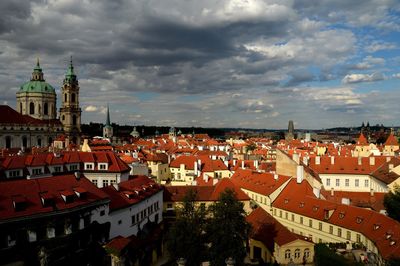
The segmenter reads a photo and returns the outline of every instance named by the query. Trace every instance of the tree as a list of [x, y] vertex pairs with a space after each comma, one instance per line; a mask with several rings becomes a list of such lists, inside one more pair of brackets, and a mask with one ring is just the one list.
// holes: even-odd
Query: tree
[[399, 186], [395, 186], [393, 190], [386, 194], [384, 198], [384, 205], [388, 214], [388, 216], [398, 221], [400, 221], [400, 188]]
[[246, 254], [246, 248], [245, 244], [248, 238], [250, 228], [250, 224], [245, 220], [246, 214], [243, 208], [244, 204], [236, 199], [235, 191], [228, 189], [220, 194], [219, 201], [210, 206], [210, 219], [207, 228], [208, 241], [210, 246], [209, 251], [209, 257], [211, 265], [225, 265], [225, 259], [231, 257], [235, 259], [236, 263], [235, 265], [242, 265]]
[[167, 237], [167, 248], [172, 259], [186, 258], [187, 262], [186, 265], [199, 265], [203, 261], [206, 248], [204, 230], [206, 212], [204, 206], [197, 207], [196, 202], [197, 194], [195, 190], [189, 190], [183, 200], [182, 207], [177, 210], [177, 216], [176, 220], [168, 232]]

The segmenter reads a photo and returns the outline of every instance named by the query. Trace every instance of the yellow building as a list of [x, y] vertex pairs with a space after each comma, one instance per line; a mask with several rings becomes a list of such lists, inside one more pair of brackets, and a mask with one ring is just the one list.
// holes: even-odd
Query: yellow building
[[292, 261], [297, 264], [305, 263], [313, 263], [314, 253], [314, 243], [307, 238], [296, 234], [290, 231], [276, 220], [262, 208], [258, 208], [249, 215], [248, 215], [247, 220], [252, 226], [252, 231], [249, 242], [250, 250], [250, 259], [261, 259], [265, 262], [270, 263], [276, 262], [280, 264], [287, 264]]

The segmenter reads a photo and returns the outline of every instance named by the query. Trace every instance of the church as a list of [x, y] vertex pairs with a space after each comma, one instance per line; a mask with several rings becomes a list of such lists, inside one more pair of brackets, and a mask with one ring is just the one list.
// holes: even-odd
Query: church
[[4, 148], [8, 149], [15, 148], [23, 149], [35, 146], [38, 147], [46, 147], [52, 144], [54, 140], [62, 136], [67, 138], [68, 142], [79, 145], [81, 141], [81, 109], [79, 105], [79, 85], [71, 59], [61, 87], [61, 107], [59, 110], [59, 115], [57, 118], [57, 96], [54, 87], [45, 81], [43, 72], [38, 58], [36, 65], [33, 70], [31, 79], [22, 85], [16, 95], [16, 111], [7, 105], [0, 105], [0, 148]]

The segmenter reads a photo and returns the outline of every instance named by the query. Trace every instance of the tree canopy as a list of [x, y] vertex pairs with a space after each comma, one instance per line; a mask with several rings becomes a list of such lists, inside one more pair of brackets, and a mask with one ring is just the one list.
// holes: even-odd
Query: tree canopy
[[246, 241], [247, 241], [250, 229], [250, 225], [246, 220], [246, 214], [243, 208], [243, 203], [237, 200], [236, 196], [234, 191], [228, 189], [220, 194], [219, 200], [210, 206], [210, 219], [207, 228], [208, 241], [210, 245], [209, 252], [209, 258], [212, 265], [225, 265], [225, 259], [231, 257], [236, 260], [236, 265], [242, 265], [246, 254]]
[[398, 221], [400, 221], [400, 188], [399, 186], [395, 186], [393, 192], [391, 191], [385, 195], [384, 200], [384, 205], [388, 214], [388, 216]]

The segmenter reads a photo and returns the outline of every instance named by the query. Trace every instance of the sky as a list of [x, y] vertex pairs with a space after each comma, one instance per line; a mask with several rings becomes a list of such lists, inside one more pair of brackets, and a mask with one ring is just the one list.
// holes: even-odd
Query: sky
[[363, 121], [388, 126], [400, 126], [400, 1], [392, 0], [193, 0], [101, 0], [39, 1], [1, 0], [0, 5], [0, 104], [7, 104], [15, 108], [16, 93], [21, 85], [29, 80], [37, 58], [39, 57], [46, 81], [56, 88], [60, 108], [59, 92], [71, 55], [80, 86], [80, 103], [82, 110], [82, 122], [106, 122], [105, 110], [108, 102], [112, 123], [136, 125], [255, 128], [277, 129], [286, 128], [289, 120], [293, 120], [296, 128], [318, 129], [344, 126], [349, 127], [360, 126]]

